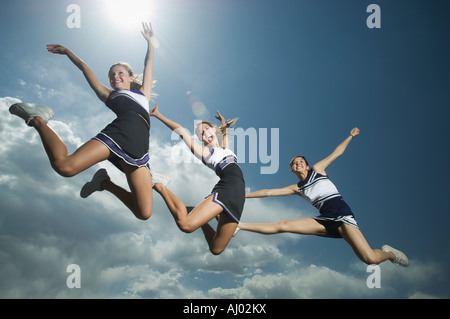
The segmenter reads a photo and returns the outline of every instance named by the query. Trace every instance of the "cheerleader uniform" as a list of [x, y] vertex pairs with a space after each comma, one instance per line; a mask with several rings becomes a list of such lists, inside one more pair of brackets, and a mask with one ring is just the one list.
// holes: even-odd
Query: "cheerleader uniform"
[[312, 170], [309, 170], [307, 177], [304, 181], [301, 181], [297, 184], [300, 195], [307, 200], [314, 206], [319, 209], [320, 215], [313, 218], [326, 227], [328, 233], [327, 237], [342, 238], [338, 231], [338, 227], [343, 223], [358, 227], [357, 223], [351, 210], [338, 191], [336, 187], [327, 176], [322, 175]]
[[142, 92], [135, 90], [113, 90], [104, 104], [117, 115], [117, 118], [103, 129], [94, 139], [98, 140], [108, 147], [113, 154], [108, 160], [120, 170], [123, 171], [120, 165], [120, 159], [129, 165], [140, 167], [145, 166], [150, 170], [149, 161], [149, 143], [150, 129], [149, 102]]
[[214, 187], [211, 193], [208, 197], [213, 195], [213, 201], [221, 206], [226, 213], [237, 223], [239, 223], [243, 210], [245, 199], [245, 181], [241, 170], [238, 164], [236, 155], [230, 149], [219, 147], [213, 147], [210, 154], [202, 162], [208, 167], [215, 171], [216, 175], [220, 177], [219, 182]]

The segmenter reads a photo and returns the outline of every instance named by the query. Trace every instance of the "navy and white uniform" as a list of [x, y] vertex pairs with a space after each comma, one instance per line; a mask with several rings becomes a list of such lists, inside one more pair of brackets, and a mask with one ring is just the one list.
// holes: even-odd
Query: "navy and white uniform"
[[343, 199], [336, 187], [327, 176], [322, 175], [312, 170], [309, 170], [306, 179], [297, 183], [299, 194], [314, 206], [319, 209], [320, 215], [314, 218], [315, 219], [326, 227], [330, 237], [341, 237], [336, 229], [341, 225], [342, 222], [353, 226], [358, 227], [357, 223], [351, 210], [347, 203]]
[[245, 183], [243, 175], [238, 163], [236, 155], [229, 149], [221, 147], [213, 147], [209, 155], [203, 159], [203, 163], [208, 167], [215, 171], [216, 175], [220, 177], [219, 182], [214, 187], [211, 193], [208, 197], [213, 195], [213, 201], [221, 206], [228, 215], [238, 224], [243, 210], [245, 199]]
[[118, 117], [108, 125], [94, 138], [107, 146], [114, 155], [109, 158], [109, 161], [122, 171], [123, 171], [119, 163], [122, 160], [129, 165], [140, 167], [145, 166], [150, 169], [149, 162], [149, 145], [150, 129], [149, 102], [142, 92], [135, 90], [113, 90], [110, 94], [105, 103]]

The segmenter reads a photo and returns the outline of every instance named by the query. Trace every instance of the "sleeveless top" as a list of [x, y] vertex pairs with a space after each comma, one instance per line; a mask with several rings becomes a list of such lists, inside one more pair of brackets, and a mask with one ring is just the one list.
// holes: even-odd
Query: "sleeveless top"
[[309, 169], [307, 177], [304, 181], [299, 181], [297, 185], [300, 195], [307, 200], [314, 206], [322, 213], [322, 209], [328, 200], [329, 201], [333, 202], [332, 199], [341, 199], [342, 197], [336, 187], [327, 176], [322, 175], [312, 170]]
[[116, 97], [120, 97], [120, 96], [129, 98], [138, 104], [148, 113], [149, 111], [149, 103], [147, 99], [143, 93], [137, 90], [113, 90], [110, 94], [107, 101], [105, 103], [109, 108], [112, 103], [111, 103]]
[[210, 153], [207, 157], [203, 159], [203, 163], [208, 167], [214, 171], [215, 171], [218, 176], [221, 171], [230, 164], [234, 163], [236, 164], [238, 163], [236, 155], [230, 149], [222, 147], [213, 147], [210, 152]]
[[101, 142], [111, 150], [116, 156], [109, 159], [115, 166], [122, 170], [119, 162], [120, 158], [130, 165], [139, 167], [144, 166], [148, 167], [149, 155], [150, 122], [149, 111], [149, 102], [142, 92], [134, 90], [113, 90], [105, 102], [106, 106], [114, 112], [118, 117], [114, 120], [103, 129], [95, 138]]

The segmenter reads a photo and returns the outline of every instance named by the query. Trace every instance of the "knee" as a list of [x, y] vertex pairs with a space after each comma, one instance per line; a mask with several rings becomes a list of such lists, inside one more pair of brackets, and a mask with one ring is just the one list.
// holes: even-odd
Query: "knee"
[[53, 168], [60, 176], [65, 177], [72, 177], [78, 174], [78, 172], [70, 165], [68, 165], [64, 163], [53, 163], [52, 166]]
[[139, 212], [139, 214], [137, 216], [138, 219], [143, 220], [144, 220], [144, 221], [149, 219], [150, 218], [152, 214], [152, 210], [146, 210], [148, 211], [143, 211]]
[[177, 224], [180, 230], [185, 233], [191, 233], [195, 231], [197, 229], [193, 227], [194, 226], [190, 224], [185, 222], [177, 222]]
[[216, 256], [221, 254], [225, 249], [226, 248], [223, 248], [219, 247], [221, 248], [215, 247], [210, 247], [210, 252], [214, 255]]
[[145, 207], [137, 207], [135, 206], [133, 210], [132, 210], [134, 214], [138, 219], [143, 220], [147, 220], [151, 217], [152, 213], [152, 208], [151, 204], [149, 205], [142, 205]]
[[275, 223], [275, 231], [278, 233], [285, 232], [288, 224], [288, 221], [284, 220], [283, 221], [279, 221]]
[[191, 233], [195, 231], [199, 226], [196, 224], [194, 222], [191, 218], [184, 217], [185, 215], [189, 215], [187, 213], [186, 207], [182, 207], [181, 210], [179, 207], [177, 216], [182, 216], [175, 220], [178, 227], [182, 232], [187, 233]]
[[360, 258], [365, 264], [370, 265], [376, 265], [380, 263], [379, 257], [378, 259], [375, 255], [376, 254], [370, 253], [363, 255]]

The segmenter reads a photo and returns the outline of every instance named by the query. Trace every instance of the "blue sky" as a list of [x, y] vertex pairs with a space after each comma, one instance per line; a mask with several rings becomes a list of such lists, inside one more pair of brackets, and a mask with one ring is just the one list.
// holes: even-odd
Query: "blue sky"
[[[197, 117], [192, 105], [203, 105], [210, 120], [217, 108], [228, 118], [239, 117], [238, 128], [259, 133], [255, 137], [263, 144], [262, 130], [278, 129], [276, 145], [267, 140], [266, 147], [278, 150], [276, 174], [262, 174], [261, 144], [257, 144], [257, 163], [249, 163], [249, 144], [245, 154], [238, 153], [249, 190], [287, 186], [297, 182], [286, 166], [293, 155], [304, 154], [312, 164], [326, 157], [357, 125], [362, 132], [327, 171], [354, 212], [363, 234], [374, 249], [386, 243], [405, 251], [412, 262], [409, 268], [398, 268], [388, 262], [381, 265], [382, 289], [368, 289], [366, 268], [344, 241], [287, 234], [269, 236], [240, 232], [221, 256], [210, 256], [200, 230], [188, 235], [179, 232], [161, 199], [155, 194], [154, 215], [146, 222], [136, 220], [115, 198], [102, 192], [83, 200], [78, 195], [79, 189], [99, 167], [106, 167], [116, 182], [126, 185], [125, 177], [106, 162], [67, 180], [52, 172], [36, 133], [8, 113], [9, 105], [19, 100], [52, 107], [57, 114], [51, 124], [72, 151], [112, 121], [113, 115], [93, 94], [80, 72], [65, 57], [48, 54], [44, 45], [51, 43], [66, 45], [87, 62], [105, 84], [109, 66], [118, 61], [128, 61], [139, 74], [142, 70], [146, 44], [140, 33], [138, 10], [128, 14], [136, 19], [134, 27], [121, 26], [124, 16], [113, 17], [106, 12], [105, 1], [42, 1], [20, 0], [3, 3], [0, 18], [1, 33], [0, 138], [0, 298], [330, 298], [446, 298], [450, 297], [448, 269], [450, 264], [448, 225], [450, 220], [446, 179], [450, 176], [447, 163], [449, 130], [447, 126], [450, 82], [448, 5], [442, 1], [366, 1], [170, 0], [153, 2], [148, 14], [158, 39], [154, 70], [159, 107], [169, 117], [191, 130]], [[150, 141], [152, 168], [172, 176], [171, 189], [188, 204], [195, 204], [205, 197], [216, 182], [215, 174], [197, 162], [176, 163], [172, 156], [185, 149], [160, 122], [153, 120]], [[316, 210], [300, 197], [248, 199], [242, 221], [273, 221], [316, 216]], [[77, 263], [83, 272], [81, 289], [66, 288], [67, 265]], [[366, 7], [373, 2], [381, 8], [381, 29], [368, 29]], [[80, 5], [81, 28], [69, 28], [66, 23], [71, 13], [66, 11], [70, 4]]]

